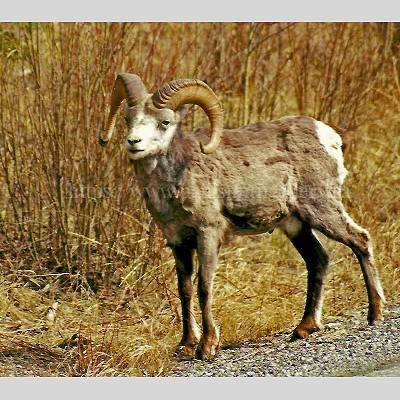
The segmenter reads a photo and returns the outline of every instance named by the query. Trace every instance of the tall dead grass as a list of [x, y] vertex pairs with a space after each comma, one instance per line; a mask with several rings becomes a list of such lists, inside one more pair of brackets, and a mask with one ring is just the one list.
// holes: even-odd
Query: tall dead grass
[[[321, 119], [343, 129], [346, 146], [345, 158], [350, 173], [345, 184], [343, 197], [350, 214], [362, 225], [369, 229], [374, 239], [378, 267], [389, 303], [398, 301], [400, 208], [399, 105], [400, 91], [398, 27], [394, 24], [353, 23], [1, 23], [0, 28], [0, 258], [2, 274], [0, 285], [0, 317], [22, 322], [16, 330], [28, 340], [62, 350], [64, 361], [60, 369], [70, 375], [156, 375], [166, 373], [173, 348], [180, 336], [180, 309], [171, 255], [145, 208], [135, 187], [134, 175], [121, 148], [122, 122], [118, 123], [113, 145], [104, 151], [97, 144], [98, 133], [104, 129], [109, 92], [118, 71], [129, 71], [138, 74], [150, 90], [175, 77], [199, 78], [208, 82], [219, 96], [224, 107], [226, 127], [293, 114], [305, 114]], [[215, 310], [226, 346], [252, 339], [283, 329], [291, 329], [301, 317], [305, 297], [306, 273], [302, 260], [279, 233], [239, 239], [223, 250], [216, 279]], [[327, 318], [365, 306], [367, 300], [360, 270], [355, 259], [345, 247], [326, 241], [333, 260], [327, 284], [324, 311]], [[185, 123], [188, 130], [205, 122], [204, 116], [193, 107]], [[50, 323], [47, 309], [59, 300], [56, 322]]]

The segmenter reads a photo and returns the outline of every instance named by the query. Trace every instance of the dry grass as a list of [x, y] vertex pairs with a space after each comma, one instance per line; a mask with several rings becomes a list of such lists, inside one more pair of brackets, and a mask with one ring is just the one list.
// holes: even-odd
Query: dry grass
[[[23, 347], [26, 353], [52, 358], [52, 374], [72, 376], [154, 376], [168, 373], [172, 353], [181, 336], [180, 308], [171, 254], [138, 197], [132, 172], [117, 138], [106, 152], [97, 145], [97, 134], [104, 128], [108, 95], [117, 71], [125, 70], [140, 74], [150, 90], [175, 77], [196, 77], [207, 81], [220, 97], [224, 107], [226, 127], [302, 112], [343, 128], [346, 146], [345, 159], [350, 172], [342, 194], [349, 212], [359, 224], [368, 228], [374, 239], [376, 258], [388, 302], [399, 303], [400, 165], [400, 101], [398, 33], [396, 24], [318, 23], [135, 23], [4, 24], [0, 25], [0, 177], [0, 348], [2, 357], [9, 357]], [[223, 249], [216, 278], [214, 306], [225, 346], [257, 339], [276, 331], [292, 329], [302, 316], [306, 286], [306, 269], [297, 253], [279, 231], [271, 235], [239, 238]], [[326, 286], [325, 321], [368, 305], [361, 272], [355, 258], [346, 247], [324, 239], [332, 260]], [[189, 130], [205, 121], [204, 116], [193, 109], [185, 122]], [[57, 301], [54, 322], [48, 311]], [[124, 129], [120, 120], [117, 130]]]

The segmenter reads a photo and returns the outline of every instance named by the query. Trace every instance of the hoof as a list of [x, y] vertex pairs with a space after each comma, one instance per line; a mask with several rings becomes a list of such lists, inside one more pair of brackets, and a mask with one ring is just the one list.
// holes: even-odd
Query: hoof
[[201, 347], [199, 347], [196, 352], [196, 356], [195, 358], [202, 361], [207, 362], [214, 360], [217, 355], [219, 351], [219, 347], [217, 348], [212, 349], [208, 351], [203, 350]]
[[197, 348], [196, 355], [196, 359], [198, 359], [202, 361], [211, 361], [216, 357], [219, 352], [220, 348], [219, 342], [212, 344], [208, 344], [208, 346], [205, 342], [201, 342], [201, 343]]
[[381, 325], [379, 324], [385, 319], [381, 316], [377, 317], [379, 318], [373, 317], [368, 316], [368, 325], [373, 326]]
[[179, 345], [176, 349], [174, 353], [174, 357], [179, 361], [185, 361], [194, 359], [196, 355], [196, 351], [197, 345]]
[[377, 325], [384, 320], [381, 309], [376, 310], [378, 311], [369, 310], [367, 319], [368, 323], [368, 324], [372, 326]]
[[293, 331], [292, 336], [290, 340], [292, 342], [300, 339], [304, 339], [308, 338], [310, 334], [320, 331], [322, 327], [318, 325], [315, 324], [311, 325], [305, 325], [299, 324], [301, 325], [297, 326], [295, 330]]
[[214, 327], [212, 331], [202, 337], [196, 352], [196, 359], [204, 361], [210, 361], [214, 359], [218, 353], [220, 349], [219, 330], [218, 328]]

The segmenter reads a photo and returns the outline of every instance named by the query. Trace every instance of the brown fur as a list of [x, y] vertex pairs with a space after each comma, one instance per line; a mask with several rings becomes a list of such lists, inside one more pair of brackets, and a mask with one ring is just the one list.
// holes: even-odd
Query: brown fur
[[[155, 166], [149, 175], [147, 165], [150, 160], [144, 159], [133, 162], [137, 178], [148, 208], [160, 227], [176, 259], [179, 291], [182, 303], [183, 335], [179, 349], [180, 355], [184, 357], [193, 356], [197, 347], [197, 356], [202, 359], [212, 358], [217, 353], [219, 346], [219, 332], [211, 314], [213, 274], [217, 264], [220, 245], [232, 234], [255, 234], [273, 231], [277, 227], [284, 231], [305, 260], [309, 274], [308, 292], [304, 317], [294, 332], [293, 338], [304, 338], [321, 327], [320, 318], [322, 303], [323, 280], [328, 266], [328, 256], [311, 229], [317, 229], [329, 237], [348, 245], [358, 257], [363, 271], [370, 301], [368, 322], [373, 323], [382, 317], [383, 294], [373, 262], [368, 233], [352, 221], [345, 212], [341, 200], [341, 182], [338, 171], [338, 162], [319, 141], [314, 119], [306, 117], [287, 117], [266, 123], [258, 123], [235, 129], [225, 130], [222, 143], [214, 153], [207, 155], [202, 153], [199, 143], [208, 141], [208, 129], [199, 129], [194, 135], [177, 132], [167, 152], [156, 156]], [[193, 314], [193, 254], [196, 249], [199, 257], [199, 297], [202, 314], [202, 338]]]

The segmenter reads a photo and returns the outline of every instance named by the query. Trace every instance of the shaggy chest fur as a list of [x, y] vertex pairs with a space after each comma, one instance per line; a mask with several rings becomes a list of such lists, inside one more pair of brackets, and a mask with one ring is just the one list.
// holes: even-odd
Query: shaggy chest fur
[[184, 237], [188, 235], [188, 231], [192, 235], [192, 231], [196, 224], [193, 220], [193, 216], [192, 201], [182, 197], [183, 190], [188, 179], [188, 173], [187, 162], [185, 164], [178, 153], [164, 155], [156, 159], [151, 168], [141, 162], [133, 163], [138, 184], [146, 204], [148, 210], [162, 231], [165, 238], [170, 245], [175, 245], [180, 243]]

